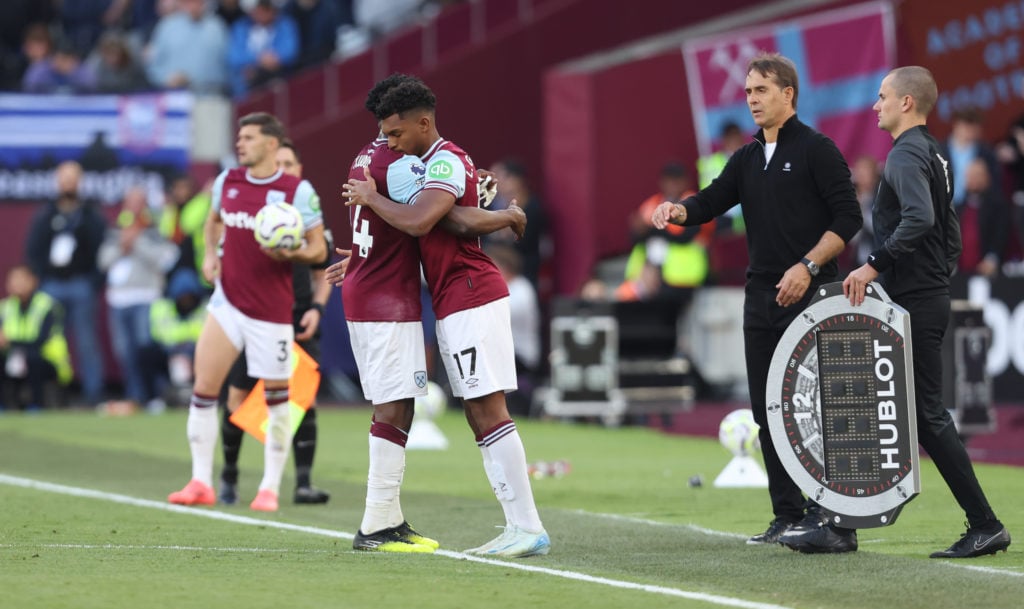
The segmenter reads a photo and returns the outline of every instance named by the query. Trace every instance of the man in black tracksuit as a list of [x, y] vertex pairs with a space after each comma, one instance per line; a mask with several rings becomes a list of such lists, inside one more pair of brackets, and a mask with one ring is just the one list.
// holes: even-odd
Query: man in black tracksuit
[[[868, 262], [850, 274], [844, 282], [844, 292], [855, 306], [863, 302], [866, 284], [878, 277], [890, 297], [910, 313], [918, 437], [968, 518], [968, 531], [948, 549], [930, 554], [934, 558], [965, 558], [994, 553], [1010, 546], [1010, 536], [989, 505], [949, 413], [942, 403], [942, 371], [941, 348], [950, 313], [950, 279], [961, 251], [959, 222], [952, 207], [953, 184], [948, 160], [942, 156], [939, 145], [927, 130], [925, 119], [937, 100], [937, 87], [929, 70], [919, 67], [904, 67], [891, 71], [882, 82], [874, 110], [878, 113], [879, 127], [891, 133], [895, 143], [888, 156], [873, 213], [876, 242], [882, 245], [869, 256]], [[818, 540], [804, 540], [812, 545], [823, 542], [824, 534], [817, 534]]]
[[662, 203], [651, 217], [657, 229], [669, 224], [694, 225], [710, 222], [740, 202], [746, 226], [749, 255], [744, 310], [744, 339], [749, 392], [765, 462], [774, 517], [766, 531], [748, 539], [749, 544], [776, 543], [780, 536], [804, 517], [804, 497], [784, 468], [773, 445], [767, 421], [766, 402], [767, 377], [776, 346], [793, 319], [807, 306], [816, 286], [835, 280], [837, 273], [835, 258], [862, 227], [862, 217], [846, 161], [831, 140], [799, 121], [796, 115], [798, 79], [794, 63], [778, 54], [764, 54], [749, 63], [746, 81], [747, 102], [759, 130], [754, 140], [734, 153], [717, 179], [699, 193], [679, 203]]

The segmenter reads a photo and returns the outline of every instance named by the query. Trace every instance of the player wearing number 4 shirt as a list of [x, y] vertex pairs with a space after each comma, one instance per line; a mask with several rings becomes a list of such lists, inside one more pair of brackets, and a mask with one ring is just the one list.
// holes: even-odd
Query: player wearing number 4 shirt
[[[369, 206], [350, 206], [350, 219], [353, 227], [352, 250], [337, 250], [351, 256], [328, 268], [326, 277], [332, 284], [341, 285], [346, 317], [364, 394], [375, 406], [370, 432], [370, 467], [364, 516], [353, 545], [355, 549], [391, 552], [432, 552], [440, 544], [417, 533], [405, 520], [399, 501], [399, 490], [405, 467], [405, 443], [413, 417], [413, 397], [426, 394], [426, 373], [420, 299], [420, 256], [416, 239], [386, 223]], [[389, 150], [386, 138], [378, 138], [360, 150], [351, 167], [350, 178], [363, 178], [368, 172], [384, 197], [407, 197], [424, 185], [425, 168], [418, 158]], [[451, 211], [444, 221], [446, 228], [458, 234], [481, 234], [509, 227], [521, 234], [525, 226], [525, 216], [517, 206], [497, 213], [469, 207]], [[374, 111], [383, 93], [413, 77], [397, 74], [382, 80], [368, 93], [366, 109]]]
[[463, 150], [439, 136], [435, 123], [436, 100], [429, 87], [415, 79], [400, 83], [383, 94], [375, 112], [391, 150], [418, 157], [425, 174], [421, 188], [402, 192], [388, 186], [389, 199], [378, 192], [373, 171], [364, 171], [366, 180], [350, 180], [345, 189], [349, 205], [360, 205], [403, 232], [419, 238], [420, 253], [437, 320], [439, 346], [454, 394], [463, 399], [467, 418], [482, 453], [486, 474], [505, 513], [506, 523], [503, 535], [469, 552], [487, 555], [519, 557], [548, 553], [551, 544], [537, 512], [530, 485], [522, 441], [507, 410], [503, 392], [517, 389], [508, 304], [508, 289], [495, 265], [482, 251], [477, 240], [454, 235], [436, 225], [454, 208], [475, 208], [478, 204], [476, 168]]
[[[309, 183], [278, 170], [275, 157], [285, 132], [279, 120], [266, 113], [254, 113], [240, 119], [236, 147], [240, 168], [225, 171], [215, 180], [212, 197], [214, 203], [204, 229], [206, 250], [203, 266], [204, 276], [215, 285], [208, 316], [196, 345], [194, 390], [190, 403], [187, 431], [192, 457], [192, 479], [182, 490], [169, 494], [168, 502], [186, 505], [213, 505], [216, 499], [212, 486], [214, 453], [218, 434], [217, 398], [229, 369], [244, 347], [249, 374], [265, 381], [265, 397], [269, 410], [264, 473], [257, 496], [249, 506], [256, 511], [277, 511], [278, 493], [291, 442], [288, 399], [288, 383], [293, 336], [292, 317], [292, 263], [310, 264], [324, 259], [326, 251], [319, 200]], [[305, 229], [303, 246], [293, 250], [260, 248], [252, 234], [256, 213], [267, 203], [290, 202], [300, 210]], [[217, 255], [218, 242], [222, 244], [223, 256]]]

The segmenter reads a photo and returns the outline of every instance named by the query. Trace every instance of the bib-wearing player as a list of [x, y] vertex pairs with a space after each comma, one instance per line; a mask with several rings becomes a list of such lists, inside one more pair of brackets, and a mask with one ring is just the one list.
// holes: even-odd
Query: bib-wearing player
[[373, 171], [364, 171], [366, 181], [352, 180], [345, 187], [349, 205], [360, 205], [403, 232], [418, 237], [422, 262], [437, 319], [438, 341], [454, 395], [463, 398], [467, 420], [475, 435], [484, 460], [485, 470], [507, 519], [503, 535], [469, 552], [510, 557], [546, 554], [551, 544], [537, 512], [530, 485], [522, 441], [507, 410], [503, 392], [517, 389], [508, 303], [508, 289], [499, 271], [479, 246], [478, 240], [458, 236], [436, 226], [451, 210], [478, 206], [477, 173], [471, 160], [461, 148], [439, 137], [435, 122], [436, 96], [419, 80], [403, 82], [384, 93], [375, 111], [390, 150], [419, 157], [424, 175], [423, 188], [407, 194], [390, 189], [388, 193], [378, 193]]
[[[192, 457], [192, 479], [182, 490], [169, 494], [168, 502], [187, 505], [211, 505], [216, 501], [212, 484], [214, 455], [218, 433], [217, 396], [230, 368], [245, 346], [249, 373], [264, 380], [268, 417], [264, 475], [257, 495], [250, 505], [253, 510], [274, 511], [278, 508], [278, 492], [292, 437], [287, 394], [293, 336], [292, 319], [292, 263], [308, 264], [321, 261], [326, 255], [323, 224], [317, 196], [310, 184], [277, 169], [275, 157], [285, 132], [277, 118], [265, 113], [256, 113], [240, 118], [236, 149], [241, 167], [222, 172], [213, 184], [212, 207], [204, 229], [206, 249], [203, 265], [204, 276], [216, 286], [209, 305], [209, 314], [196, 346], [194, 388], [190, 403], [187, 431]], [[253, 235], [254, 219], [261, 206], [278, 202], [290, 202], [300, 210], [305, 228], [304, 245], [294, 250], [260, 248]], [[222, 242], [222, 256], [217, 256], [217, 244]]]
[[[342, 296], [351, 340], [365, 397], [375, 405], [369, 440], [370, 458], [365, 512], [353, 546], [357, 550], [396, 552], [432, 552], [440, 544], [415, 532], [405, 520], [399, 500], [399, 491], [405, 467], [405, 447], [414, 412], [414, 396], [425, 395], [427, 381], [420, 296], [420, 257], [416, 239], [390, 226], [368, 207], [352, 206], [349, 214], [353, 229], [352, 250], [337, 250], [348, 257], [328, 268], [326, 278], [331, 284], [343, 285]], [[364, 178], [364, 171], [373, 176], [383, 197], [407, 195], [423, 186], [424, 168], [417, 157], [405, 156], [389, 149], [386, 138], [379, 137], [360, 150], [351, 167], [350, 178]], [[496, 213], [473, 208], [457, 211], [444, 221], [448, 229], [462, 234], [481, 234], [510, 227], [520, 236], [525, 226], [525, 215], [517, 206]], [[365, 105], [372, 113], [383, 94], [400, 83], [417, 79], [397, 73], [378, 83], [369, 93]]]

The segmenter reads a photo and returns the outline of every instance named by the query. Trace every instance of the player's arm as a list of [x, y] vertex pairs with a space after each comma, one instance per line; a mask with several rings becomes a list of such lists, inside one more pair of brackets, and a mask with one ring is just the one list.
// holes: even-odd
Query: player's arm
[[369, 170], [364, 168], [365, 180], [350, 179], [344, 187], [343, 195], [346, 199], [346, 206], [361, 205], [368, 207], [377, 215], [391, 226], [414, 237], [426, 235], [455, 205], [455, 196], [446, 190], [430, 188], [422, 190], [412, 198], [409, 205], [402, 205], [391, 200], [378, 193], [375, 180], [370, 176]]
[[218, 253], [218, 248], [221, 242], [224, 226], [220, 213], [219, 207], [212, 207], [207, 217], [203, 229], [203, 233], [205, 241], [204, 246], [205, 251], [202, 270], [205, 278], [209, 283], [213, 283], [220, 275], [221, 269], [221, 262]]
[[512, 229], [517, 239], [521, 238], [526, 228], [527, 220], [525, 213], [513, 199], [508, 208], [503, 210], [489, 211], [481, 208], [455, 205], [441, 221], [440, 226], [446, 231], [460, 237], [473, 238], [492, 233], [507, 228]]

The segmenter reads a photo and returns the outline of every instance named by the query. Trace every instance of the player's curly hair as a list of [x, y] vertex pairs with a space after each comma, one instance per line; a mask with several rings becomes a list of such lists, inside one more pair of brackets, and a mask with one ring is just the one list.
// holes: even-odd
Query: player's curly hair
[[403, 82], [390, 89], [383, 95], [374, 112], [377, 119], [382, 120], [392, 115], [397, 114], [401, 115], [412, 110], [426, 110], [432, 112], [436, 109], [436, 97], [429, 87], [418, 79]]
[[364, 106], [370, 113], [375, 113], [376, 108], [384, 94], [396, 86], [405, 82], [423, 82], [418, 78], [411, 75], [400, 73], [393, 73], [377, 83], [368, 93]]

